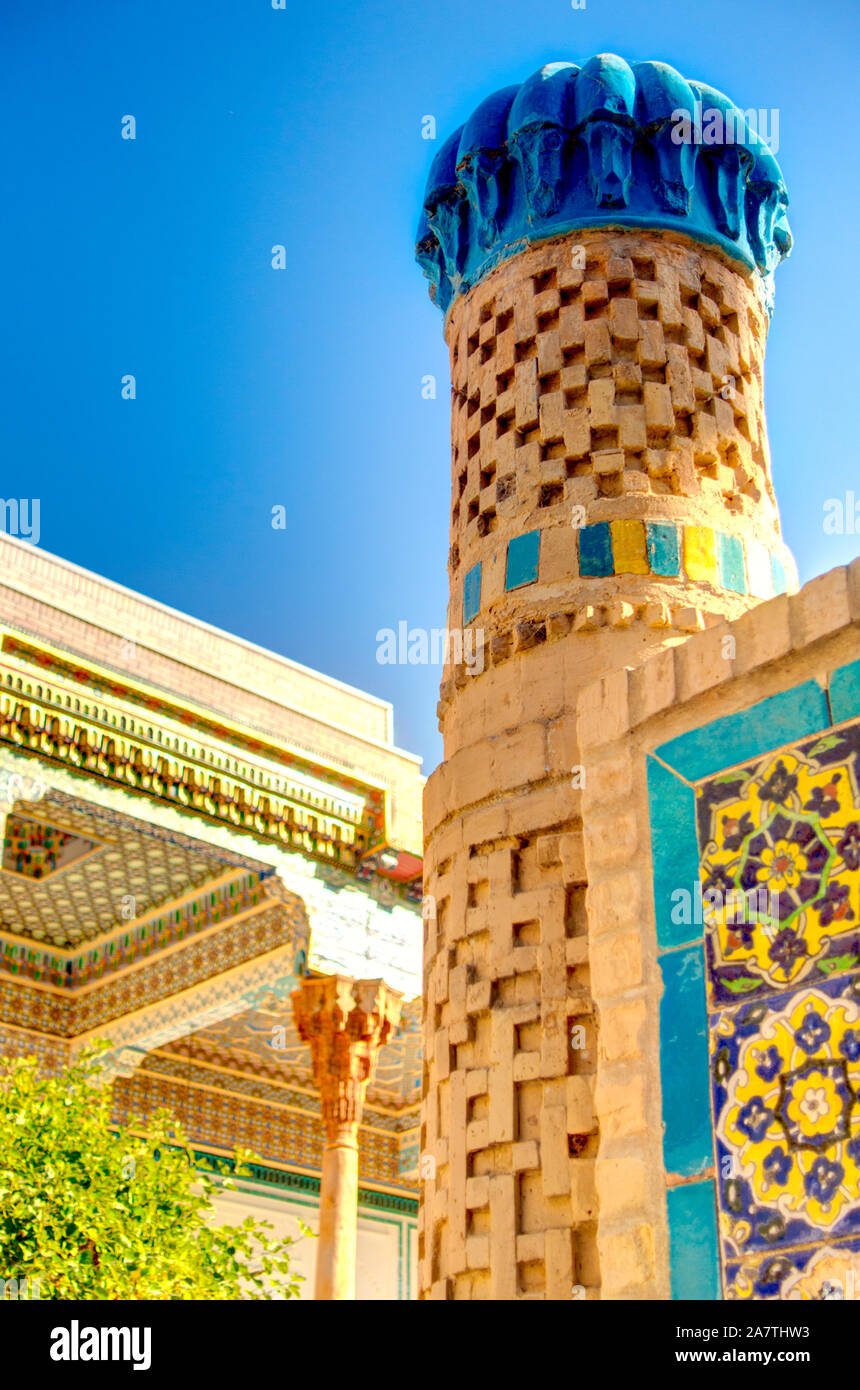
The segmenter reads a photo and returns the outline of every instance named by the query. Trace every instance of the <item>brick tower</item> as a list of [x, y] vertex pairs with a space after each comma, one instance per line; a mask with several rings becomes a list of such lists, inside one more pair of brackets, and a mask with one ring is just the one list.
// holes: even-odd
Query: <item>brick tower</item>
[[482, 632], [481, 660], [452, 661], [443, 672], [439, 710], [445, 755], [425, 794], [425, 1049], [420, 1277], [423, 1296], [456, 1299], [611, 1297], [626, 1284], [610, 1244], [598, 1238], [597, 1218], [624, 1173], [601, 1159], [601, 1144], [626, 1100], [594, 1086], [602, 1027], [594, 1013], [589, 963], [589, 901], [581, 827], [597, 792], [582, 785], [576, 737], [577, 695], [583, 686], [795, 585], [795, 566], [780, 537], [763, 409], [763, 361], [775, 267], [790, 248], [785, 187], [773, 156], [726, 97], [659, 64], [599, 55], [582, 65], [556, 63], [486, 99], [438, 151], [429, 177], [416, 252], [444, 318], [452, 375], [452, 486], [449, 629]]

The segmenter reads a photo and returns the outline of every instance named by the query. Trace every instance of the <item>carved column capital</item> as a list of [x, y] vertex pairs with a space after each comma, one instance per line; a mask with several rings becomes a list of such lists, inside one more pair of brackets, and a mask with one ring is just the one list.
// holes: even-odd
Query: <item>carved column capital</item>
[[311, 1049], [314, 1077], [320, 1092], [327, 1142], [332, 1143], [348, 1129], [357, 1137], [367, 1086], [373, 1075], [380, 1048], [386, 1044], [396, 1028], [400, 1017], [402, 995], [380, 979], [356, 981], [348, 977], [335, 975], [314, 979], [305, 979], [292, 996], [293, 1014], [300, 1037]]

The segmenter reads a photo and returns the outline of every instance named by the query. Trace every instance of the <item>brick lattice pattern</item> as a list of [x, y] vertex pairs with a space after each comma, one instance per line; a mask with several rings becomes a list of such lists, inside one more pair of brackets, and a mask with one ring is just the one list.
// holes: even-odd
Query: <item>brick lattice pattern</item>
[[[446, 329], [452, 372], [452, 501], [449, 564], [451, 587], [450, 629], [461, 626], [463, 578], [480, 560], [483, 568], [481, 614], [490, 665], [506, 659], [526, 644], [563, 635], [573, 624], [589, 630], [639, 620], [685, 633], [706, 625], [711, 616], [737, 616], [748, 605], [710, 583], [621, 574], [611, 583], [579, 577], [577, 531], [570, 521], [575, 508], [583, 508], [588, 523], [642, 518], [721, 528], [747, 543], [773, 550], [794, 579], [793, 564], [780, 539], [763, 406], [763, 361], [768, 319], [755, 285], [717, 256], [678, 236], [595, 232], [539, 244], [502, 266], [451, 308]], [[541, 529], [541, 582], [511, 603], [504, 591], [504, 553], [509, 540], [533, 529]], [[454, 694], [450, 678], [442, 689], [443, 710]]]
[[[623, 1060], [631, 1043], [593, 1005], [613, 968], [622, 969], [632, 945], [619, 930], [618, 959], [595, 978], [582, 811], [600, 793], [584, 785], [577, 730], [577, 701], [584, 686], [686, 640], [687, 634], [738, 618], [757, 601], [702, 578], [630, 571], [580, 577], [573, 508], [584, 507], [586, 524], [635, 518], [718, 530], [781, 556], [789, 574], [770, 478], [762, 377], [767, 320], [756, 284], [716, 256], [673, 235], [597, 232], [535, 245], [501, 266], [452, 307], [446, 322], [454, 385], [449, 628], [461, 625], [464, 576], [481, 562], [481, 595], [474, 626], [485, 632], [484, 664], [472, 674], [455, 659], [444, 673], [439, 711], [446, 756], [425, 790], [425, 1047], [419, 1264], [423, 1297], [450, 1299], [559, 1299], [656, 1295], [654, 1234], [646, 1225], [599, 1238], [600, 1208], [611, 1209], [595, 1184], [601, 1145], [624, 1133], [644, 1105], [638, 1077], [625, 1078], [623, 1064], [609, 1091], [596, 1085], [604, 1047]], [[507, 542], [538, 527], [541, 533], [537, 581], [505, 591]], [[628, 849], [628, 826], [623, 816], [605, 832], [621, 862]], [[571, 264], [584, 248], [584, 270]]]

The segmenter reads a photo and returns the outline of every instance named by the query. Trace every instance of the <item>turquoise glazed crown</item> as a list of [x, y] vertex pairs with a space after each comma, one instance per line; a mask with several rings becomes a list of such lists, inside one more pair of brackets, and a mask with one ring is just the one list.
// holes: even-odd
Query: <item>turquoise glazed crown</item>
[[580, 66], [562, 62], [544, 66], [521, 85], [504, 88], [485, 99], [440, 148], [430, 168], [415, 254], [429, 281], [431, 297], [444, 310], [504, 259], [516, 254], [529, 243], [578, 229], [617, 227], [675, 230], [718, 249], [762, 276], [765, 302], [771, 308], [773, 270], [791, 249], [785, 182], [773, 154], [738, 108], [714, 88], [686, 80], [669, 65], [648, 61], [630, 65], [615, 54], [600, 54]]

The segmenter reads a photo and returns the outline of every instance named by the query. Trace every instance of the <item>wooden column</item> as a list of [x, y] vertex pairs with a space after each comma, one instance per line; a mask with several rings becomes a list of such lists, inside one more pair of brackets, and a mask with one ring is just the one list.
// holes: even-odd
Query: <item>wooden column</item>
[[325, 1135], [315, 1287], [316, 1300], [350, 1300], [355, 1298], [358, 1167], [358, 1133], [367, 1086], [372, 1077], [380, 1048], [389, 1040], [399, 1021], [402, 996], [380, 980], [359, 980], [338, 975], [305, 980], [292, 996], [294, 1017], [300, 1037], [311, 1048], [314, 1076], [320, 1091]]

